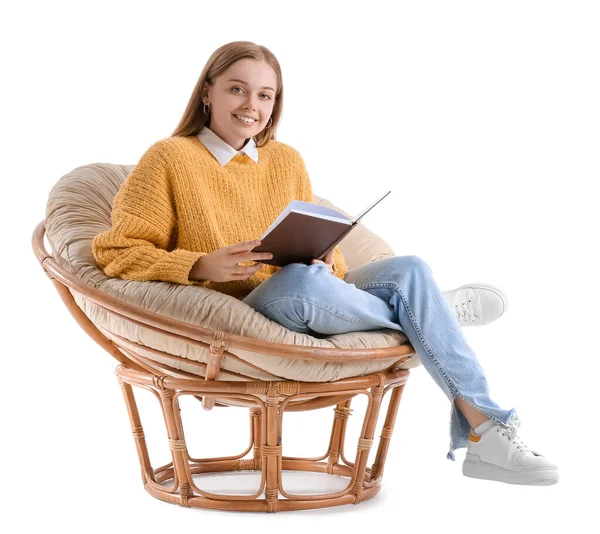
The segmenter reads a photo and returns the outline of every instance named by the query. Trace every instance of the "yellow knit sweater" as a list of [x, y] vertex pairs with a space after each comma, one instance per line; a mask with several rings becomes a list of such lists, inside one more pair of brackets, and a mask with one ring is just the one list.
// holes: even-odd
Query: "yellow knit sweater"
[[[225, 246], [248, 240], [259, 239], [292, 199], [313, 202], [311, 183], [303, 160], [298, 151], [286, 144], [272, 140], [258, 150], [258, 164], [244, 154], [239, 154], [223, 167], [196, 136], [166, 138], [155, 143], [146, 151], [115, 197], [112, 212], [112, 228], [93, 239], [93, 253], [96, 261], [107, 276], [143, 281], [155, 280], [204, 286], [241, 299], [281, 268], [267, 264], [248, 279], [223, 282], [190, 280], [188, 276], [193, 265], [201, 256]], [[334, 250], [334, 275], [343, 279], [348, 268], [337, 245]], [[256, 265], [252, 260], [239, 265]]]

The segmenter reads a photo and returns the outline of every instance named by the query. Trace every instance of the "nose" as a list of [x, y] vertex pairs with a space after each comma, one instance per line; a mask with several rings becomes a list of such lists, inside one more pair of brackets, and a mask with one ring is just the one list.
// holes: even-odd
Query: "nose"
[[250, 93], [246, 102], [246, 106], [244, 107], [254, 110], [256, 110], [256, 106], [254, 102], [254, 96], [251, 94]]

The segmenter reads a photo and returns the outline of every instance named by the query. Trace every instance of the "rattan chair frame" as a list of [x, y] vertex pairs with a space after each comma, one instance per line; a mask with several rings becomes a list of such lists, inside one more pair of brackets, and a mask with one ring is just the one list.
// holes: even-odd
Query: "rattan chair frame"
[[[399, 367], [417, 355], [410, 344], [378, 349], [349, 349], [323, 348], [273, 343], [190, 324], [152, 312], [115, 298], [78, 279], [59, 265], [44, 245], [45, 224], [43, 220], [34, 229], [31, 245], [41, 266], [56, 288], [63, 302], [77, 322], [89, 336], [119, 362], [116, 374], [124, 396], [140, 464], [144, 489], [153, 496], [164, 501], [184, 506], [224, 510], [271, 512], [319, 508], [358, 503], [371, 498], [379, 492], [398, 408], [410, 369]], [[207, 411], [216, 406], [229, 406], [228, 400], [250, 409], [250, 443], [243, 452], [232, 457], [192, 458], [187, 449], [179, 407], [179, 398], [193, 395]], [[73, 295], [75, 291], [113, 315], [163, 334], [207, 348], [209, 352], [208, 364], [193, 363], [203, 377], [159, 363], [132, 350], [105, 336], [78, 306]], [[321, 362], [341, 360], [367, 362], [398, 357], [396, 362], [384, 371], [330, 382], [307, 382], [279, 379], [259, 380], [220, 369], [223, 356], [238, 358], [229, 348], [237, 348], [267, 355]], [[284, 412], [313, 410], [335, 405], [331, 434], [327, 451], [320, 457], [303, 458], [282, 455], [282, 420]], [[152, 392], [158, 401], [165, 421], [172, 462], [155, 468], [151, 463], [133, 386]], [[200, 490], [192, 475], [234, 471], [261, 471], [259, 489], [253, 495], [228, 495]], [[281, 474], [283, 470], [325, 473], [349, 478], [347, 488], [336, 493], [294, 494], [285, 490]], [[349, 461], [344, 454], [347, 421], [351, 412], [351, 399], [362, 394], [367, 396], [367, 405], [357, 446], [355, 462]], [[368, 468], [367, 463], [383, 398], [389, 392], [390, 398], [373, 464]], [[164, 358], [175, 363], [183, 358], [157, 351]], [[216, 379], [227, 374], [236, 375], [237, 380]]]

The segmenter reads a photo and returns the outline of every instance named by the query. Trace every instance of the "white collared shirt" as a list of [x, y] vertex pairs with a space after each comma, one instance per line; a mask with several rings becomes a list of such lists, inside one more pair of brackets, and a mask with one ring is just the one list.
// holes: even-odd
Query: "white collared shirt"
[[251, 159], [258, 163], [258, 151], [254, 139], [250, 138], [245, 145], [238, 151], [232, 147], [205, 125], [197, 135], [198, 138], [223, 167], [234, 157], [238, 154], [246, 153]]

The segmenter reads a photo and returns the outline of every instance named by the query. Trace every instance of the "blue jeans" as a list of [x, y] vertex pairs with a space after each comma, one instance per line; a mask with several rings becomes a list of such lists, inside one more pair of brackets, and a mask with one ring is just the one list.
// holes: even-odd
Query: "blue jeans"
[[455, 461], [454, 450], [467, 447], [470, 425], [462, 412], [456, 408], [454, 398], [459, 397], [497, 423], [507, 424], [519, 418], [515, 409], [507, 410], [501, 408], [490, 398], [487, 380], [475, 354], [467, 343], [457, 318], [438, 287], [429, 265], [417, 256], [396, 256], [365, 264], [349, 270], [343, 280], [330, 273], [326, 265], [294, 263], [286, 265], [253, 290], [243, 301], [264, 315], [291, 330], [316, 336], [389, 328], [404, 332], [426, 370], [451, 401], [450, 428], [450, 447], [446, 458]]

